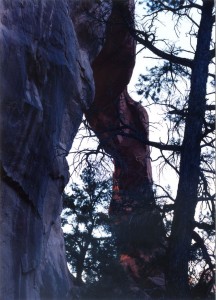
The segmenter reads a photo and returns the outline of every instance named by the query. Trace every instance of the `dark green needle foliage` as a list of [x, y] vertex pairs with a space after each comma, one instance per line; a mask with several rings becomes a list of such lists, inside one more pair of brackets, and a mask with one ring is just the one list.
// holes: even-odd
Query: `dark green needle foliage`
[[131, 291], [129, 282], [126, 274], [119, 262], [119, 256], [116, 245], [114, 236], [111, 231], [110, 221], [108, 214], [108, 209], [112, 194], [112, 180], [101, 176], [99, 165], [91, 162], [82, 172], [80, 176], [81, 180], [79, 184], [72, 183], [71, 188], [71, 195], [63, 194], [63, 203], [62, 224], [64, 231], [67, 260], [75, 280], [75, 284], [80, 287], [80, 299], [110, 299], [136, 299], [137, 294]]
[[80, 184], [73, 183], [71, 186], [71, 195], [63, 194], [63, 208], [64, 206], [62, 221], [63, 226], [65, 226], [65, 237], [67, 258], [72, 270], [78, 284], [82, 284], [84, 279], [87, 282], [93, 282], [98, 280], [101, 276], [101, 269], [106, 262], [109, 261], [109, 257], [115, 256], [115, 250], [112, 241], [113, 240], [110, 229], [108, 214], [108, 208], [111, 197], [111, 179], [102, 179], [97, 165], [89, 164], [82, 172], [80, 176], [81, 182]]

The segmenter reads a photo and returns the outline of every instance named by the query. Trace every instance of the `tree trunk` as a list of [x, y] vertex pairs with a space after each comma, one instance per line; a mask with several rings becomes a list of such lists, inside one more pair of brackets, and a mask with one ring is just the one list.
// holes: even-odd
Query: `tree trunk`
[[188, 105], [188, 116], [187, 114], [180, 167], [180, 176], [176, 201], [175, 206], [174, 217], [171, 234], [169, 257], [168, 280], [168, 285], [170, 296], [179, 299], [185, 299], [189, 296], [188, 277], [188, 268], [189, 254], [191, 243], [195, 210], [197, 202], [197, 192], [199, 180], [200, 164], [200, 156], [201, 152], [200, 143], [202, 135], [202, 128], [205, 115], [207, 76], [208, 78], [209, 52], [212, 28], [212, 13], [214, 0], [203, 1], [203, 5], [201, 18], [197, 41], [197, 46], [192, 71], [191, 84], [191, 88]]
[[82, 280], [82, 275], [84, 268], [84, 258], [86, 257], [81, 257], [77, 263], [77, 268], [76, 272], [77, 270], [76, 277], [76, 281], [77, 285], [82, 285], [83, 281]]

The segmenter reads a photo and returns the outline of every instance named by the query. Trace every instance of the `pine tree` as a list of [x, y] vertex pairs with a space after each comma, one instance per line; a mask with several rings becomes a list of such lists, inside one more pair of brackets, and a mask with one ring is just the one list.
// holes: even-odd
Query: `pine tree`
[[112, 258], [116, 256], [116, 250], [114, 244], [114, 239], [111, 233], [110, 229], [108, 213], [109, 202], [111, 198], [111, 179], [102, 179], [98, 165], [90, 163], [80, 174], [81, 184], [72, 184], [71, 187], [72, 194], [70, 195], [63, 194], [63, 209], [62, 226], [63, 224], [65, 238], [67, 259], [78, 284], [82, 284], [84, 280], [87, 283], [92, 283], [99, 280], [102, 276], [103, 271], [109, 263]]

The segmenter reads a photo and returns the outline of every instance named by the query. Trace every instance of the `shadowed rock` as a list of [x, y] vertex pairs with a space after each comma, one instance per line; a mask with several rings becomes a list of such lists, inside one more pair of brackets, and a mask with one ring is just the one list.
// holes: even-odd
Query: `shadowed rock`
[[[68, 181], [69, 175], [66, 158], [78, 129], [84, 111], [90, 124], [106, 150], [115, 159], [114, 193], [109, 212], [113, 218], [122, 255], [121, 262], [136, 283], [142, 284], [148, 276], [151, 284], [158, 282], [163, 285], [161, 268], [159, 264], [152, 274], [146, 266], [151, 266], [156, 257], [161, 255], [160, 240], [156, 229], [162, 229], [160, 216], [155, 205], [152, 190], [152, 180], [149, 149], [139, 138], [148, 139], [148, 117], [145, 109], [131, 99], [127, 93], [126, 88], [131, 76], [135, 61], [135, 42], [129, 35], [125, 21], [133, 23], [133, 0], [106, 1], [74, 0], [43, 1], [29, 0], [0, 1], [1, 26], [0, 31], [0, 49], [1, 149], [1, 153], [0, 252], [1, 256], [0, 273], [0, 297], [5, 300], [32, 299], [64, 299], [75, 298], [72, 280], [66, 264], [64, 244], [60, 221], [61, 205], [61, 194]], [[154, 232], [154, 240], [147, 234], [141, 233], [150, 229]]]
[[[94, 94], [94, 80], [90, 64], [102, 47], [101, 41], [97, 38], [104, 35], [105, 25], [99, 27], [92, 17], [86, 25], [87, 12], [86, 5], [90, 5], [95, 17], [102, 13], [105, 21], [109, 15], [110, 5], [98, 4], [93, 2], [60, 0], [56, 1], [45, 0], [41, 1], [32, 0], [22, 1], [1, 1], [0, 55], [1, 75], [0, 87], [1, 105], [1, 197], [0, 208], [1, 212], [0, 225], [1, 231], [0, 240], [1, 268], [0, 279], [1, 287], [0, 291], [1, 299], [66, 299], [71, 296], [72, 280], [66, 264], [64, 244], [60, 221], [61, 205], [61, 195], [69, 177], [68, 167], [65, 157], [70, 149], [82, 118], [83, 111], [87, 109], [93, 100]], [[90, 24], [96, 34], [89, 39], [86, 31]]]
[[86, 114], [87, 120], [99, 139], [102, 146], [114, 159], [115, 169], [113, 176], [113, 196], [110, 206], [110, 217], [112, 218], [119, 248], [121, 255], [121, 264], [132, 279], [132, 289], [136, 287], [144, 289], [150, 289], [156, 293], [163, 293], [165, 288], [164, 265], [164, 257], [165, 253], [164, 242], [165, 233], [161, 216], [155, 202], [152, 186], [152, 175], [149, 146], [144, 143], [149, 138], [149, 125], [148, 114], [142, 105], [134, 101], [128, 94], [126, 87], [130, 80], [135, 62], [135, 42], [129, 33], [127, 27], [128, 22], [133, 27], [133, 1], [116, 1], [113, 6], [113, 10], [108, 22], [106, 33], [107, 39], [101, 52], [94, 61], [93, 66], [95, 85], [95, 100]]

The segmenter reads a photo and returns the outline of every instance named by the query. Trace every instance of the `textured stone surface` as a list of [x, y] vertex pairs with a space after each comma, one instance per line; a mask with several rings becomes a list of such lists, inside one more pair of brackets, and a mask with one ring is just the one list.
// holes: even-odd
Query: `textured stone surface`
[[[0, 289], [1, 299], [66, 299], [70, 296], [72, 288], [72, 282], [66, 265], [64, 243], [59, 218], [61, 210], [61, 193], [68, 180], [68, 167], [65, 157], [70, 149], [81, 121], [83, 111], [88, 108], [94, 97], [94, 82], [90, 63], [99, 52], [103, 43], [97, 36], [104, 36], [105, 25], [99, 27], [92, 15], [99, 16], [103, 14], [105, 22], [109, 15], [110, 9], [109, 1], [101, 5], [95, 1], [87, 1], [45, 0], [41, 1], [31, 0], [17, 1], [1, 0], [0, 5], [1, 23], [0, 43], [1, 47], [0, 52], [1, 77], [0, 84], [1, 108], [1, 172], [2, 180], [1, 187], [0, 252], [1, 256]], [[86, 22], [88, 11], [92, 11], [88, 24]], [[87, 31], [90, 25], [94, 35]]]
[[[115, 161], [114, 188], [114, 196], [109, 210], [119, 231], [119, 244], [123, 247], [121, 261], [126, 270], [132, 269], [132, 278], [141, 282], [141, 277], [152, 284], [156, 282], [163, 286], [163, 278], [160, 267], [154, 269], [154, 274], [145, 271], [148, 262], [155, 259], [155, 253], [160, 251], [145, 232], [153, 229], [156, 245], [160, 242], [156, 233], [161, 221], [153, 202], [151, 169], [148, 146], [127, 135], [140, 134], [143, 138], [148, 138], [148, 117], [145, 109], [131, 99], [127, 93], [126, 88], [131, 76], [135, 61], [135, 44], [128, 32], [124, 22], [133, 22], [133, 0], [104, 1], [90, 0], [10, 0], [0, 0], [0, 50], [1, 148], [1, 174], [0, 231], [0, 295], [3, 300], [62, 299], [75, 298], [72, 280], [66, 265], [64, 243], [60, 224], [61, 194], [68, 180], [68, 166], [65, 158], [71, 146], [81, 121], [83, 112], [86, 112], [87, 119], [98, 136], [106, 151], [112, 155]], [[138, 234], [131, 236], [131, 229]]]
[[163, 270], [165, 250], [163, 245], [165, 234], [161, 217], [155, 203], [152, 187], [152, 176], [149, 147], [143, 141], [148, 140], [149, 130], [149, 124], [147, 112], [140, 104], [131, 99], [127, 92], [126, 87], [129, 82], [135, 62], [135, 42], [128, 32], [126, 22], [133, 22], [133, 1], [116, 1], [113, 5], [113, 10], [109, 20], [106, 33], [107, 38], [104, 47], [93, 63], [93, 67], [95, 83], [95, 100], [86, 114], [87, 119], [98, 137], [102, 146], [114, 158], [115, 170], [113, 177], [113, 198], [110, 205], [110, 212], [116, 233], [121, 256], [121, 263], [132, 279], [132, 288], [138, 287], [144, 289], [151, 289], [156, 293], [163, 293], [165, 282]]

